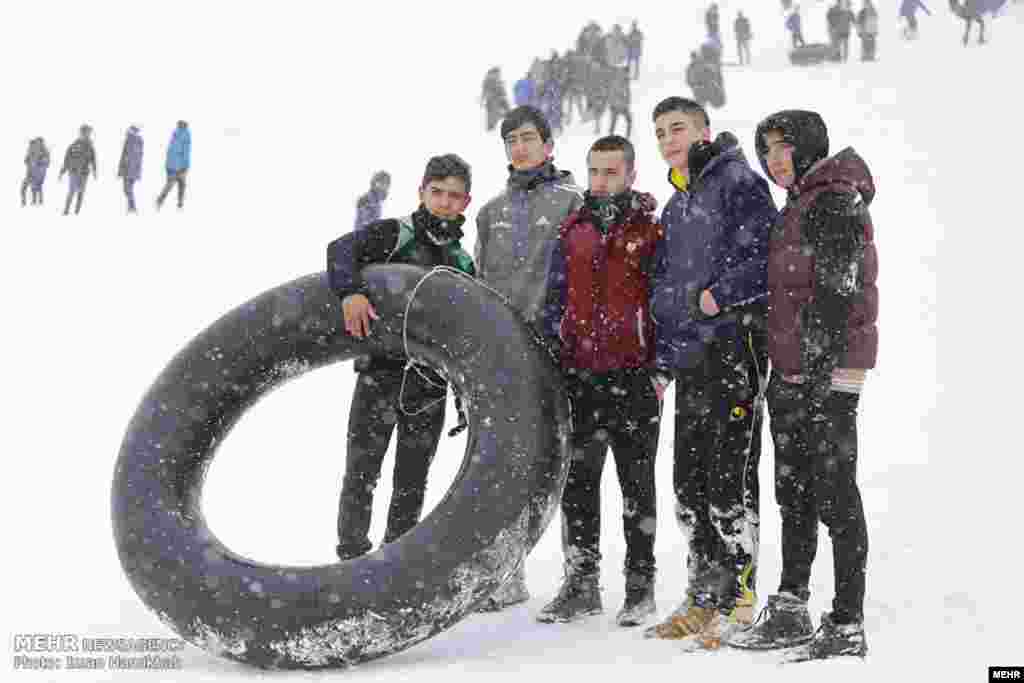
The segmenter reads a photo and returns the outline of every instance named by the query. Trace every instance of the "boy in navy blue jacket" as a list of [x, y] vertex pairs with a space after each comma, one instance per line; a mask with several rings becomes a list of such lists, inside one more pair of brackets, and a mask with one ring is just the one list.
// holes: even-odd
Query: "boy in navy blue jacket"
[[671, 96], [656, 107], [653, 115], [660, 152], [670, 167], [668, 177], [675, 191], [660, 217], [665, 232], [655, 258], [652, 311], [656, 326], [656, 366], [662, 390], [676, 380], [674, 480], [677, 519], [688, 542], [688, 586], [686, 600], [666, 621], [647, 630], [649, 637], [689, 640], [692, 645], [718, 646], [721, 628], [737, 623], [750, 623], [754, 609], [758, 528], [761, 380], [767, 362], [763, 340], [763, 300], [767, 295], [766, 273], [769, 232], [777, 214], [766, 180], [752, 170], [733, 135], [723, 132], [712, 142], [708, 114], [698, 102]]
[[[446, 382], [432, 370], [406, 371], [405, 356], [371, 356], [357, 361], [358, 378], [349, 419], [346, 467], [339, 507], [337, 554], [343, 561], [366, 553], [372, 548], [368, 536], [374, 491], [392, 432], [398, 430], [395, 463], [394, 484], [384, 543], [393, 541], [417, 524], [423, 503], [429, 466], [437, 449], [445, 416]], [[470, 200], [471, 175], [469, 165], [453, 153], [429, 159], [420, 188], [421, 205], [415, 213], [402, 218], [375, 221], [332, 242], [328, 248], [327, 270], [330, 286], [343, 302], [346, 332], [359, 338], [370, 334], [377, 315], [365, 291], [360, 274], [363, 267], [380, 263], [408, 263], [426, 267], [449, 266], [475, 276], [473, 260], [460, 245], [465, 209]]]

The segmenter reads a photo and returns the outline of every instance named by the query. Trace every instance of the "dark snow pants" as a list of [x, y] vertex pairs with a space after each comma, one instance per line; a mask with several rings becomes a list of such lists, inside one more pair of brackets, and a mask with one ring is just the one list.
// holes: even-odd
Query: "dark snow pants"
[[433, 376], [431, 381], [442, 384], [436, 388], [413, 369], [408, 370], [404, 391], [402, 391], [403, 372], [399, 369], [361, 372], [358, 376], [349, 416], [346, 467], [340, 500], [338, 522], [338, 555], [347, 558], [364, 554], [372, 548], [368, 538], [373, 502], [373, 495], [392, 433], [398, 427], [393, 485], [384, 543], [391, 543], [418, 523], [424, 500], [429, 466], [436, 452], [445, 418], [446, 387]]
[[157, 204], [158, 208], [162, 205], [174, 185], [178, 187], [177, 195], [178, 201], [178, 208], [182, 208], [186, 189], [186, 170], [175, 171], [167, 170], [167, 180], [164, 187], [157, 197]]
[[68, 177], [69, 187], [64, 210], [64, 214], [68, 216], [73, 199], [75, 200], [75, 211], [76, 215], [80, 212], [82, 205], [88, 181], [88, 173], [83, 173], [69, 172]]
[[758, 397], [761, 373], [766, 371], [767, 359], [761, 333], [745, 329], [741, 335], [716, 340], [707, 347], [705, 360], [698, 368], [676, 374], [676, 405], [673, 479], [676, 497], [676, 518], [688, 542], [688, 593], [727, 611], [734, 605], [744, 572], [746, 587], [756, 589], [756, 568], [759, 538], [759, 485], [758, 468], [761, 450], [762, 402]]
[[861, 36], [861, 61], [874, 61], [875, 57], [877, 40], [877, 35], [865, 34]]
[[600, 574], [601, 479], [609, 445], [613, 452], [623, 499], [622, 523], [626, 546], [625, 573], [640, 578], [652, 578], [655, 573], [654, 545], [656, 526], [655, 465], [660, 419], [660, 404], [647, 370], [615, 372], [590, 378], [571, 379], [568, 386], [573, 405], [574, 429], [569, 473], [561, 504], [563, 519], [563, 547], [568, 571], [577, 575], [596, 576]]
[[810, 596], [809, 585], [812, 565], [816, 555], [819, 519], [827, 526], [832, 540], [835, 583], [833, 610], [835, 621], [839, 623], [862, 620], [868, 540], [862, 503], [856, 480], [857, 448], [856, 421], [859, 394], [832, 391], [819, 410], [812, 405], [803, 386], [785, 381], [774, 372], [767, 392], [772, 436], [775, 446], [775, 487], [782, 520], [782, 572], [779, 591], [792, 593], [806, 600]]
[[123, 180], [123, 190], [128, 202], [128, 212], [137, 212], [134, 194], [134, 185], [136, 181], [135, 179], [124, 177]]
[[21, 186], [21, 202], [22, 206], [26, 206], [26, 192], [31, 187], [32, 192], [31, 205], [41, 205], [43, 202], [43, 185], [45, 177], [45, 173], [41, 174], [35, 174], [28, 172]]

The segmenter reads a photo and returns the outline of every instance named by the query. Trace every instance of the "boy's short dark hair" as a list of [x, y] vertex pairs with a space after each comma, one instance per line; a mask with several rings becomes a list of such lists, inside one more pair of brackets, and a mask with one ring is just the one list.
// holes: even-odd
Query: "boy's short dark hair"
[[590, 153], [596, 151], [622, 151], [628, 168], [632, 169], [635, 162], [635, 150], [632, 144], [627, 138], [617, 135], [609, 135], [599, 139], [592, 144], [588, 153], [588, 160], [589, 162]]
[[464, 183], [467, 194], [471, 188], [471, 169], [469, 164], [456, 154], [450, 153], [430, 158], [427, 164], [420, 187], [425, 187], [431, 180], [442, 180], [449, 177], [460, 178]]
[[551, 129], [543, 113], [535, 107], [528, 105], [522, 105], [512, 110], [505, 116], [500, 129], [501, 139], [505, 140], [509, 133], [522, 126], [531, 123], [535, 125], [544, 143], [550, 142], [551, 136]]
[[703, 119], [705, 127], [710, 127], [710, 118], [705, 108], [694, 100], [678, 96], [671, 96], [661, 101], [655, 108], [652, 117], [652, 121], [656, 121], [658, 117], [670, 112], [677, 111], [690, 115], [699, 114]]

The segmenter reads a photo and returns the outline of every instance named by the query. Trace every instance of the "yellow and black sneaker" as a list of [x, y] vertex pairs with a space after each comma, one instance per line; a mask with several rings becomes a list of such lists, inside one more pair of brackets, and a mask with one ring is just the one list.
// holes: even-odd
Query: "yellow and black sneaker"
[[739, 626], [749, 626], [753, 621], [757, 603], [756, 593], [750, 586], [750, 579], [755, 566], [751, 561], [738, 578], [737, 595], [734, 608], [728, 613], [728, 621]]

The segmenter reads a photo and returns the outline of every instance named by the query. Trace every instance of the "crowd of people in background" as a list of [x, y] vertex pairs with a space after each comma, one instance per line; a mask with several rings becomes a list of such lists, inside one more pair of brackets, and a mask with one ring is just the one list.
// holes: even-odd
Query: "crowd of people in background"
[[560, 54], [554, 49], [547, 59], [535, 58], [528, 72], [513, 84], [511, 104], [500, 67], [494, 66], [487, 72], [483, 84], [481, 102], [486, 112], [486, 130], [493, 130], [512, 106], [533, 106], [543, 112], [556, 137], [578, 116], [584, 122], [594, 121], [595, 134], [599, 134], [606, 112], [610, 115], [609, 132], [614, 133], [620, 118], [624, 119], [627, 137], [632, 130], [630, 82], [639, 77], [644, 37], [635, 20], [627, 34], [620, 23], [606, 33], [597, 22], [592, 21], [583, 27], [573, 47]]
[[[76, 216], [81, 211], [90, 175], [94, 180], [98, 180], [98, 162], [93, 138], [93, 127], [83, 123], [79, 128], [77, 138], [67, 147], [58, 177], [60, 183], [66, 174], [68, 178], [68, 190], [62, 215], [69, 215], [73, 207]], [[191, 133], [186, 121], [178, 120], [167, 148], [165, 163], [166, 181], [155, 201], [157, 211], [161, 208], [172, 189], [177, 186], [177, 207], [183, 209], [186, 187], [186, 178], [191, 165]], [[139, 126], [131, 125], [126, 132], [117, 169], [117, 176], [122, 182], [122, 189], [127, 202], [127, 212], [133, 214], [138, 212], [134, 191], [135, 184], [142, 178], [144, 143]], [[43, 137], [36, 137], [30, 141], [24, 160], [26, 171], [21, 187], [21, 203], [23, 207], [29, 204], [26, 195], [31, 188], [31, 206], [42, 206], [44, 202], [44, 186], [51, 159], [49, 149]]]

